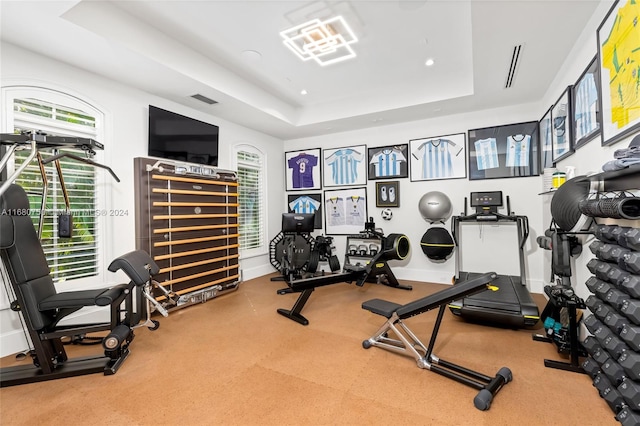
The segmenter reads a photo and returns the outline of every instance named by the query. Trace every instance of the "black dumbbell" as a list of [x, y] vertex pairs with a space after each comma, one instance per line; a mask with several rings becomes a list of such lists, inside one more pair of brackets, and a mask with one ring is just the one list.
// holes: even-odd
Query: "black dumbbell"
[[[629, 320], [622, 315], [614, 311], [610, 311], [605, 317], [602, 321], [605, 324], [615, 333], [620, 335], [624, 327], [625, 326], [629, 326]], [[640, 338], [638, 342], [640, 345]]]
[[617, 243], [617, 241], [612, 235], [613, 229], [619, 226], [617, 225], [612, 225], [600, 224], [602, 225], [597, 225], [594, 231], [594, 234], [598, 240], [609, 243]]
[[600, 366], [593, 358], [589, 356], [582, 362], [581, 366], [584, 371], [593, 379], [601, 370], [600, 371]]
[[626, 292], [630, 295], [636, 298], [640, 298], [640, 275], [634, 275], [627, 273], [623, 280], [620, 283], [620, 288]]
[[618, 243], [625, 247], [636, 251], [640, 251], [640, 228], [629, 228], [626, 232], [618, 236]]
[[640, 352], [640, 326], [635, 326], [627, 323], [623, 325], [623, 326], [619, 334], [622, 339], [635, 351]]
[[[611, 239], [613, 239], [615, 244], [619, 244], [621, 245], [626, 248], [628, 248], [624, 245], [625, 241], [623, 240], [623, 235], [632, 228], [627, 226], [618, 226], [616, 227], [611, 229], [610, 235]], [[623, 242], [623, 244], [620, 244], [621, 239]]]
[[606, 244], [605, 242], [597, 240], [594, 240], [589, 246], [589, 248], [593, 255], [597, 255], [598, 251]]
[[587, 267], [591, 273], [592, 273], [598, 278], [602, 280], [606, 280], [608, 278], [607, 275], [611, 267], [611, 264], [598, 259], [593, 258], [587, 263]]
[[629, 407], [624, 407], [619, 411], [615, 417], [621, 424], [623, 426], [635, 426], [640, 425], [640, 413], [635, 412]]
[[625, 370], [613, 359], [609, 358], [606, 362], [601, 365], [601, 370], [607, 377], [615, 387], [619, 386], [623, 381], [626, 376]]
[[626, 277], [630, 275], [630, 273], [618, 265], [612, 265], [609, 270], [607, 274], [607, 281], [617, 287], [620, 287], [622, 282]]
[[624, 315], [631, 320], [631, 322], [637, 325], [640, 325], [640, 300], [636, 299], [626, 299], [622, 304], [619, 310]]
[[623, 397], [610, 381], [604, 374], [600, 373], [593, 379], [593, 384], [598, 390], [599, 394], [607, 403], [614, 412], [617, 413], [626, 405]]
[[640, 380], [640, 354], [636, 352], [632, 351], [625, 351], [618, 359], [617, 361], [627, 374], [628, 377], [634, 380]]
[[607, 293], [611, 290], [612, 286], [608, 283], [594, 276], [590, 276], [585, 283], [585, 284], [589, 290], [593, 293], [599, 298], [604, 301]]
[[604, 301], [608, 303], [616, 309], [620, 309], [622, 305], [625, 300], [629, 299], [629, 295], [624, 292], [614, 288], [612, 288], [605, 296]]
[[628, 345], [621, 339], [612, 333], [605, 338], [605, 340], [601, 343], [604, 348], [613, 358], [618, 359], [624, 352], [629, 350]]
[[601, 345], [599, 343], [595, 337], [591, 336], [587, 336], [582, 343], [582, 345], [587, 352], [588, 353], [593, 356], [593, 354], [602, 349]]
[[585, 303], [585, 304], [590, 310], [598, 319], [602, 320], [613, 310], [607, 304], [594, 295], [590, 295]]
[[611, 263], [617, 263], [623, 254], [631, 251], [616, 244], [605, 243], [600, 246], [598, 251], [595, 253], [598, 259]]
[[637, 383], [627, 378], [622, 381], [617, 387], [619, 392], [622, 396], [629, 407], [635, 410], [640, 409], [640, 384]]
[[619, 266], [634, 274], [640, 274], [640, 252], [633, 251], [629, 251], [623, 255], [621, 259], [621, 263], [619, 263]]
[[594, 315], [589, 315], [583, 319], [583, 321], [588, 330], [592, 333], [594, 333], [594, 329], [595, 330], [602, 325], [602, 324], [598, 318]]

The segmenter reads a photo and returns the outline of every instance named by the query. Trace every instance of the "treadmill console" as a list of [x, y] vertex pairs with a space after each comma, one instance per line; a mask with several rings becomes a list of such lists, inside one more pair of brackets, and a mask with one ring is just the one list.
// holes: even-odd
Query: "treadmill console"
[[497, 209], [503, 205], [502, 191], [493, 191], [489, 192], [471, 192], [470, 197], [470, 202], [471, 206], [476, 208], [477, 219], [482, 220], [484, 216], [489, 220], [496, 220], [495, 212], [497, 214]]

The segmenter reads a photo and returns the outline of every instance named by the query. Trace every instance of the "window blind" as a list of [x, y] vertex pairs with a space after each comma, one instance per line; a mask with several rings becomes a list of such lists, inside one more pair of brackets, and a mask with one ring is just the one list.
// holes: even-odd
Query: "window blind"
[[239, 187], [238, 195], [239, 209], [239, 230], [240, 236], [239, 240], [241, 249], [246, 250], [260, 248], [264, 246], [264, 224], [263, 226], [265, 212], [263, 196], [263, 165], [262, 156], [258, 154], [245, 151], [237, 151], [237, 168]]

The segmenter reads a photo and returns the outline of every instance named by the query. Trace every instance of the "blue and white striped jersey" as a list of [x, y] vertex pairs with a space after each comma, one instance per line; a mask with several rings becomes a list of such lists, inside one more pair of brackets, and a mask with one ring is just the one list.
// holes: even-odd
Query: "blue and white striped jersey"
[[305, 195], [297, 198], [289, 203], [289, 207], [293, 212], [301, 214], [306, 213], [315, 213], [320, 205], [320, 202], [310, 197]]
[[344, 149], [340, 149], [334, 152], [328, 157], [325, 160], [327, 165], [331, 165], [332, 171], [331, 175], [334, 184], [338, 185], [353, 184], [357, 182], [358, 176], [358, 171], [357, 166], [363, 159], [363, 154], [350, 148], [346, 148]]
[[400, 149], [383, 149], [374, 153], [369, 163], [374, 165], [375, 173], [375, 177], [386, 177], [399, 176], [401, 173], [401, 163], [408, 161]]

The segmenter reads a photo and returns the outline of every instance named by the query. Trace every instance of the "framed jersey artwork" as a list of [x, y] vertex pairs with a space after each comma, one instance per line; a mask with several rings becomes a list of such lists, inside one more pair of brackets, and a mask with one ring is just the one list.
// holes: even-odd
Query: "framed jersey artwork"
[[598, 101], [599, 97], [597, 85], [598, 74], [597, 57], [594, 57], [588, 66], [573, 87], [572, 93], [573, 117], [573, 124], [574, 146], [577, 149], [593, 139], [600, 134], [600, 125], [598, 119]]
[[339, 186], [366, 185], [366, 145], [359, 145], [332, 149], [324, 149], [322, 154], [323, 160], [323, 187]]
[[569, 86], [563, 93], [551, 109], [552, 141], [552, 155], [554, 164], [563, 159], [573, 154], [574, 150], [573, 140], [572, 109], [570, 102], [570, 94], [573, 86]]
[[288, 194], [288, 212], [301, 214], [306, 213], [315, 213], [314, 222], [314, 229], [322, 229], [322, 193], [303, 193], [301, 194]]
[[466, 136], [464, 133], [415, 139], [409, 140], [410, 162], [410, 175], [411, 181], [417, 181], [464, 178], [467, 176], [466, 167]]
[[404, 178], [408, 177], [409, 164], [408, 147], [406, 143], [400, 145], [386, 146], [380, 147], [368, 148], [367, 162], [368, 176], [368, 180], [398, 178]]
[[364, 226], [367, 219], [367, 202], [366, 187], [355, 188], [328, 190], [324, 190], [324, 203], [325, 233], [328, 235], [346, 235], [357, 234], [364, 229]]
[[319, 148], [305, 150], [285, 152], [286, 182], [286, 191], [307, 190], [316, 190], [321, 189], [321, 152]]
[[470, 180], [476, 180], [498, 178], [521, 177], [535, 176], [540, 174], [539, 133], [537, 121], [468, 130], [468, 163]]
[[548, 168], [553, 168], [554, 164], [553, 157], [552, 135], [551, 114], [551, 108], [550, 108], [541, 119], [538, 124], [540, 143], [541, 170], [543, 171]]
[[638, 22], [640, 18], [640, 3], [636, 0], [617, 0], [613, 5], [597, 30], [597, 39], [599, 74], [599, 98], [600, 112], [599, 117], [602, 136], [602, 145], [610, 145], [624, 139], [640, 129], [640, 92], [638, 83], [640, 79], [640, 26]]

